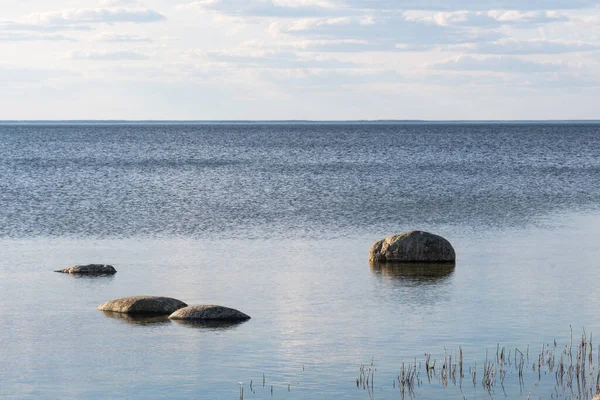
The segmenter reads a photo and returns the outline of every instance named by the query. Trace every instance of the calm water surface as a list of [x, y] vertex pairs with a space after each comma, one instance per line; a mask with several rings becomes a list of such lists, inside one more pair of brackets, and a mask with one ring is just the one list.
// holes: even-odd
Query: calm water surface
[[[465, 379], [445, 386], [437, 376], [429, 382], [421, 364], [415, 399], [589, 398], [588, 394], [555, 388], [555, 371], [543, 366], [539, 379], [532, 366], [543, 345], [558, 355], [570, 341], [570, 325], [576, 342], [583, 331], [600, 335], [597, 288], [600, 274], [600, 125], [563, 125], [241, 124], [116, 124], [0, 125], [0, 398], [240, 398], [239, 381], [244, 383], [244, 399], [398, 398], [402, 395], [394, 384], [403, 363], [424, 363], [424, 353], [431, 353], [439, 372], [445, 355], [464, 351]], [[102, 314], [95, 307], [112, 298], [142, 294], [173, 296], [190, 304], [217, 303], [240, 309], [253, 318], [235, 327], [191, 326], [160, 319], [143, 321]], [[410, 229], [427, 229], [449, 238], [459, 255], [456, 268], [426, 274], [403, 268], [372, 268], [367, 261], [369, 247], [376, 239]], [[480, 384], [485, 355], [494, 360], [498, 344], [509, 351], [530, 349], [522, 389], [514, 365], [509, 368], [502, 388], [499, 378], [490, 392]], [[64, 276], [51, 271], [80, 263], [111, 263], [119, 271], [115, 276], [94, 278]], [[376, 366], [374, 392], [355, 387], [361, 364]], [[593, 338], [593, 375], [597, 373], [598, 340]], [[469, 374], [475, 360], [479, 369], [475, 386]]]

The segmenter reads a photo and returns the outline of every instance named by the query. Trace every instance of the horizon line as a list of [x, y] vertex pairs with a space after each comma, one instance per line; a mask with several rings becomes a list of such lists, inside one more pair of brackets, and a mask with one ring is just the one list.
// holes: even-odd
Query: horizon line
[[479, 119], [433, 120], [421, 119], [366, 119], [344, 120], [322, 120], [298, 119], [246, 120], [247, 119], [231, 120], [208, 119], [204, 120], [180, 119], [99, 119], [17, 119], [13, 120], [0, 120], [0, 124], [13, 123], [600, 123], [600, 119]]

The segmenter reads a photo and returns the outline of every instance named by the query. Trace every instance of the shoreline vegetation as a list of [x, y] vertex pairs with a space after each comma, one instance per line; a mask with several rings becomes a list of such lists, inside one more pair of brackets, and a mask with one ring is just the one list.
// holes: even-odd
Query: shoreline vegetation
[[[462, 346], [452, 350], [444, 349], [442, 358], [438, 359], [432, 353], [424, 352], [422, 358], [400, 363], [399, 371], [394, 381], [382, 383], [374, 359], [368, 364], [361, 364], [354, 382], [355, 389], [367, 392], [369, 399], [374, 399], [381, 390], [397, 391], [401, 399], [419, 399], [423, 394], [417, 391], [436, 386], [445, 390], [458, 389], [463, 399], [470, 398], [469, 390], [483, 389], [490, 399], [501, 398], [513, 398], [511, 390], [518, 386], [519, 396], [530, 400], [537, 399], [600, 400], [600, 345], [594, 350], [592, 333], [588, 338], [584, 328], [579, 338], [574, 338], [572, 326], [570, 332], [570, 342], [562, 347], [555, 340], [551, 343], [542, 342], [541, 347], [535, 351], [530, 345], [520, 348], [503, 346], [498, 342], [494, 352], [486, 348], [485, 357], [478, 362], [476, 355], [471, 361], [463, 351]], [[290, 383], [282, 382], [265, 384], [266, 378], [263, 372], [261, 386], [273, 396], [274, 388], [287, 391], [293, 390], [294, 386]], [[532, 382], [537, 389], [541, 384], [553, 389], [546, 397], [534, 394], [527, 388]], [[256, 386], [251, 379], [248, 385], [251, 394], [256, 394]], [[239, 381], [240, 400], [244, 399], [244, 383]]]

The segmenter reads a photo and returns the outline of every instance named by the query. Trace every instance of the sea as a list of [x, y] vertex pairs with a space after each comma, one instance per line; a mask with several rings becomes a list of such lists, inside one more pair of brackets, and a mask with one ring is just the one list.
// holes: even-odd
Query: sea
[[[252, 122], [8, 122], [0, 123], [0, 399], [591, 399], [600, 388], [600, 123], [552, 122]], [[170, 296], [191, 304], [216, 304], [235, 308], [253, 317], [245, 323], [228, 325], [188, 325], [161, 318], [139, 318], [103, 314], [96, 306], [111, 299], [136, 295]], [[425, 230], [449, 239], [457, 253], [456, 266], [421, 268], [400, 265], [373, 266], [368, 262], [369, 248], [377, 239], [412, 230]], [[89, 263], [112, 264], [119, 272], [113, 276], [81, 277], [52, 272], [70, 266]]]

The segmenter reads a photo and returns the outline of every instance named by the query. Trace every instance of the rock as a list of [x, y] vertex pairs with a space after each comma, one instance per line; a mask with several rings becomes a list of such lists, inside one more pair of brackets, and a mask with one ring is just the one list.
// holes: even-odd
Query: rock
[[405, 233], [392, 236], [377, 242], [371, 247], [369, 258], [371, 262], [379, 263], [386, 262], [417, 263], [436, 263], [455, 262], [456, 257], [455, 252], [451, 244], [445, 239], [440, 236], [421, 231], [412, 231]]
[[179, 309], [187, 306], [188, 305], [176, 299], [166, 297], [146, 296], [132, 296], [109, 301], [99, 306], [98, 309], [102, 311], [108, 311], [133, 314], [170, 314]]
[[176, 319], [171, 319], [173, 320], [168, 320], [178, 325], [189, 328], [195, 329], [210, 330], [221, 331], [226, 330], [237, 327], [237, 326], [246, 322], [248, 320], [196, 320], [192, 319], [188, 320]]
[[195, 306], [189, 306], [176, 311], [169, 316], [169, 319], [180, 320], [193, 320], [197, 321], [201, 320], [212, 321], [218, 320], [223, 321], [244, 321], [249, 319], [251, 317], [237, 310], [226, 307], [215, 305], [197, 305]]
[[72, 267], [60, 270], [56, 270], [55, 272], [65, 273], [72, 274], [116, 274], [116, 270], [113, 266], [109, 265], [97, 264], [90, 264], [88, 265], [79, 265]]

